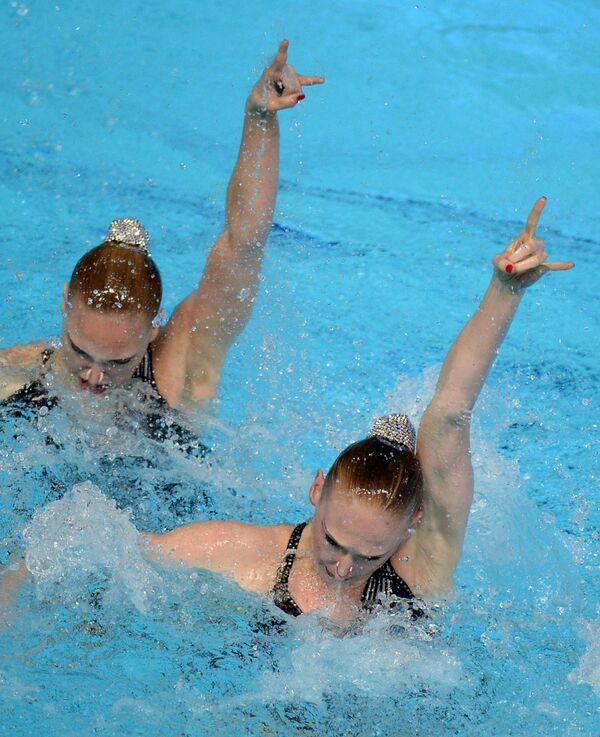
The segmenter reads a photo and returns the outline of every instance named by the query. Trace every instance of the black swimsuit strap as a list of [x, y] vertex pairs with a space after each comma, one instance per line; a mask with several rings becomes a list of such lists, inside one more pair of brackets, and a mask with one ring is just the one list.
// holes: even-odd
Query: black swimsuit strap
[[300, 615], [302, 611], [289, 592], [288, 583], [291, 570], [302, 534], [302, 533], [308, 522], [304, 522], [297, 525], [293, 530], [289, 539], [285, 556], [277, 572], [275, 584], [273, 590], [273, 598], [277, 606], [287, 613], [294, 616]]
[[150, 343], [140, 363], [134, 372], [132, 378], [138, 378], [145, 382], [149, 383], [155, 389], [157, 388], [153, 368], [153, 351], [152, 344]]
[[365, 586], [361, 599], [363, 606], [370, 607], [374, 605], [381, 596], [393, 596], [404, 599], [413, 599], [414, 595], [410, 588], [394, 569], [390, 561], [388, 560], [370, 576]]
[[150, 384], [156, 393], [158, 399], [161, 404], [168, 404], [167, 400], [163, 397], [158, 388], [155, 377], [153, 363], [153, 345], [151, 342], [147, 348], [146, 352], [132, 376], [132, 378], [136, 378], [141, 380], [146, 383]]

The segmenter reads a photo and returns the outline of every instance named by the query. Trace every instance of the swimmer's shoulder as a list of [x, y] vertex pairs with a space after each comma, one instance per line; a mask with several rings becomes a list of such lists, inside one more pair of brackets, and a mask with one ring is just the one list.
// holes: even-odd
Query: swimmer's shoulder
[[14, 345], [0, 350], [0, 400], [4, 400], [16, 392], [34, 378], [35, 372], [43, 365], [43, 352], [51, 347], [48, 340], [42, 340], [31, 343]]
[[232, 576], [241, 587], [263, 594], [268, 594], [272, 588], [277, 569], [285, 552], [290, 532], [294, 528], [290, 525], [257, 525], [233, 520], [225, 521], [213, 520], [188, 524], [161, 535], [150, 534], [146, 536], [150, 543], [161, 548], [163, 553], [186, 564], [205, 568]]
[[0, 349], [0, 367], [11, 366], [22, 366], [26, 368], [33, 368], [42, 364], [44, 350], [52, 348], [49, 340], [40, 340], [31, 343], [14, 345], [7, 348]]
[[273, 588], [277, 573], [287, 549], [289, 539], [294, 527], [288, 524], [274, 525], [259, 525], [237, 522], [238, 529], [239, 539], [244, 539], [244, 545], [240, 547], [240, 564], [234, 575], [237, 582], [242, 587], [263, 595], [269, 595]]

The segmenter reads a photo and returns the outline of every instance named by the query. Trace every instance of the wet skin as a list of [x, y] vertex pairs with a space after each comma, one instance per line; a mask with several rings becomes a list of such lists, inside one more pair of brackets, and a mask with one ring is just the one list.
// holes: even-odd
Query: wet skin
[[324, 493], [313, 485], [311, 492], [311, 500], [315, 506], [315, 514], [311, 523], [311, 551], [317, 572], [322, 579], [331, 583], [341, 584], [363, 581], [384, 564], [410, 535], [410, 529], [414, 521], [414, 514], [403, 515], [383, 508], [379, 502], [339, 490], [332, 490]]
[[156, 336], [158, 329], [153, 327], [151, 319], [146, 313], [132, 314], [104, 313], [97, 309], [83, 304], [79, 299], [73, 298], [71, 306], [66, 306], [63, 324], [62, 345], [60, 357], [65, 368], [77, 381], [80, 388], [95, 393], [102, 393], [108, 386], [122, 386], [127, 384], [143, 357], [149, 344]]

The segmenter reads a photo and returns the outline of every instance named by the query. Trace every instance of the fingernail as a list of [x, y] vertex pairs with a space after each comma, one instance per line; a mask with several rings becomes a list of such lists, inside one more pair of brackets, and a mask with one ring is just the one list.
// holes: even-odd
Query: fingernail
[[511, 264], [509, 264], [505, 267], [505, 271], [510, 274], [511, 273], [513, 272], [514, 268], [515, 267]]
[[304, 94], [300, 94], [297, 96], [297, 100], [300, 101], [306, 98]]

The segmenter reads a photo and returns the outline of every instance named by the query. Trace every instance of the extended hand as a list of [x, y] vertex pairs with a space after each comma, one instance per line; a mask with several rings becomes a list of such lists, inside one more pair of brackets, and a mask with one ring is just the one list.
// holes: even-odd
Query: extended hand
[[288, 40], [283, 40], [274, 59], [264, 71], [249, 95], [246, 108], [248, 112], [257, 112], [276, 111], [294, 106], [305, 97], [302, 91], [302, 85], [324, 84], [324, 78], [319, 76], [305, 76], [296, 73], [292, 66], [287, 64], [287, 53], [289, 44]]
[[524, 229], [509, 245], [504, 252], [495, 256], [492, 260], [496, 271], [495, 275], [499, 280], [508, 285], [515, 291], [519, 291], [528, 287], [540, 278], [548, 271], [559, 271], [572, 269], [575, 264], [571, 262], [546, 262], [548, 255], [545, 249], [544, 241], [537, 238], [535, 232], [540, 216], [546, 204], [546, 197], [541, 197], [535, 203], [529, 215]]

